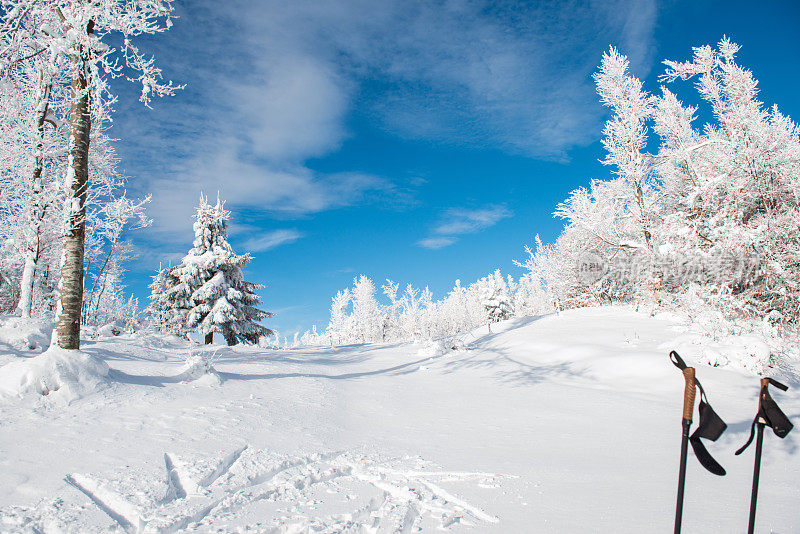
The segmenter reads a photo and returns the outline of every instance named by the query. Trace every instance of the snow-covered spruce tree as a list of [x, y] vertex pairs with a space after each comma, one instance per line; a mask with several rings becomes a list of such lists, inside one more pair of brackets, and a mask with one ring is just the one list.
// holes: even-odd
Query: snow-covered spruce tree
[[222, 334], [228, 344], [233, 345], [239, 342], [256, 344], [261, 337], [271, 335], [272, 331], [256, 322], [273, 314], [254, 307], [261, 302], [255, 291], [265, 286], [245, 281], [241, 268], [251, 260], [250, 254], [236, 255], [227, 240], [228, 214], [219, 198], [215, 206], [211, 206], [202, 194], [193, 225], [195, 235], [194, 246], [170, 274], [177, 279], [177, 284], [167, 290], [171, 308], [186, 311], [185, 327], [190, 330], [197, 327], [207, 343], [212, 343], [214, 331]]

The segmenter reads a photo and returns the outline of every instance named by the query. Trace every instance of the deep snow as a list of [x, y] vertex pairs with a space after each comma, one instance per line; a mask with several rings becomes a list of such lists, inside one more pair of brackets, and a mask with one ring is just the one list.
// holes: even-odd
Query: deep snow
[[[455, 343], [349, 346], [323, 349], [271, 350], [248, 347], [196, 349], [187, 367], [188, 345], [175, 339], [155, 336], [123, 336], [83, 342], [82, 352], [109, 367], [108, 377], [73, 395], [0, 395], [0, 531], [173, 531], [183, 529], [294, 532], [386, 532], [440, 529], [479, 532], [667, 532], [672, 528], [677, 472], [683, 378], [666, 356], [675, 347], [690, 364], [712, 360], [735, 349], [697, 337], [672, 317], [652, 317], [622, 308], [595, 308], [511, 321], [478, 329]], [[690, 457], [684, 513], [684, 532], [738, 532], [746, 529], [754, 447], [738, 458], [732, 452], [746, 440], [756, 405], [758, 380], [744, 368], [698, 365], [698, 374], [716, 410], [730, 426], [726, 434], [708, 447], [729, 473], [715, 478]], [[759, 500], [758, 530], [766, 533], [800, 531], [800, 454], [796, 430], [783, 440], [766, 433]], [[800, 386], [793, 374], [769, 372], [792, 388], [773, 395], [790, 418], [800, 423]], [[0, 344], [0, 364], [29, 365], [37, 349]], [[7, 384], [8, 368], [0, 366], [0, 380]], [[212, 360], [213, 374], [202, 372]]]

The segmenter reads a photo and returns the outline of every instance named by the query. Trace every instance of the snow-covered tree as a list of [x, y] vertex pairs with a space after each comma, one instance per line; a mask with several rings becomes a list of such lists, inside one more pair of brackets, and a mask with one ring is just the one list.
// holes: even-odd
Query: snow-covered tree
[[54, 240], [52, 219], [56, 212], [54, 208], [59, 198], [56, 176], [66, 162], [59, 148], [63, 143], [58, 116], [59, 110], [63, 113], [65, 101], [63, 87], [56, 78], [57, 74], [48, 63], [38, 59], [19, 63], [14, 70], [15, 77], [8, 76], [8, 84], [0, 96], [1, 105], [9, 111], [3, 114], [5, 119], [0, 134], [6, 149], [13, 154], [6, 161], [17, 183], [12, 186], [20, 187], [18, 219], [19, 244], [24, 260], [17, 313], [24, 317], [30, 317], [33, 304], [37, 270], [49, 244]]
[[411, 284], [407, 284], [406, 288], [400, 300], [402, 306], [399, 321], [400, 327], [406, 339], [412, 339], [417, 341], [425, 337], [431, 328], [426, 328], [426, 311], [430, 309], [432, 304], [432, 294], [427, 286], [422, 290], [416, 288]]
[[637, 240], [625, 243], [629, 247], [645, 247], [652, 249], [653, 231], [656, 215], [650, 195], [655, 186], [654, 161], [644, 150], [647, 140], [647, 124], [654, 111], [653, 98], [643, 90], [641, 81], [628, 73], [629, 61], [612, 46], [603, 56], [599, 70], [594, 76], [602, 103], [612, 110], [612, 116], [606, 123], [602, 142], [607, 154], [602, 163], [615, 167], [614, 173], [626, 186], [620, 190], [628, 211], [633, 217], [638, 227]]
[[[800, 128], [774, 106], [766, 107], [758, 98], [758, 84], [751, 71], [736, 63], [737, 45], [725, 38], [716, 46], [695, 47], [692, 59], [685, 62], [667, 61], [661, 81], [674, 84], [680, 80], [695, 80], [700, 100], [694, 105], [685, 104], [665, 86], [656, 97], [645, 92], [640, 81], [628, 72], [627, 59], [612, 48], [604, 57], [596, 79], [601, 100], [613, 111], [604, 131], [605, 163], [614, 166], [614, 176], [606, 180], [594, 180], [588, 188], [576, 189], [554, 213], [567, 221], [564, 230], [552, 245], [539, 244], [524, 264], [559, 308], [618, 302], [679, 307], [694, 316], [721, 317], [728, 321], [753, 321], [796, 326], [800, 316]], [[580, 263], [597, 260], [607, 269], [595, 278], [580, 276]], [[707, 107], [708, 124], [695, 125], [700, 107]], [[649, 138], [649, 125], [660, 143]]]
[[[168, 332], [183, 336], [185, 332], [173, 330], [175, 323], [173, 323], [177, 310], [173, 307], [174, 301], [169, 298], [167, 292], [172, 288], [176, 286], [178, 282], [177, 278], [172, 274], [172, 268], [165, 268], [161, 267], [156, 274], [152, 277], [152, 281], [148, 286], [151, 291], [149, 298], [150, 302], [145, 311], [151, 320], [158, 328], [161, 332]], [[182, 326], [183, 322], [179, 320], [177, 324]]]
[[333, 298], [330, 310], [331, 314], [330, 322], [327, 328], [326, 333], [332, 345], [336, 345], [349, 342], [352, 329], [352, 322], [347, 313], [347, 309], [349, 306], [352, 298], [349, 288], [337, 292]]
[[485, 311], [488, 323], [497, 322], [510, 318], [513, 314], [513, 300], [507, 283], [499, 269], [488, 276], [479, 280], [476, 284], [481, 301]]
[[251, 259], [250, 254], [236, 255], [227, 240], [228, 221], [230, 216], [220, 200], [213, 207], [202, 194], [193, 225], [195, 236], [193, 247], [178, 266], [171, 270], [167, 280], [174, 276], [178, 283], [166, 291], [170, 304], [169, 309], [185, 310], [185, 327], [190, 330], [198, 328], [207, 343], [212, 343], [214, 331], [220, 333], [230, 346], [240, 342], [255, 344], [262, 337], [271, 335], [273, 331], [256, 322], [273, 314], [256, 308], [260, 301], [256, 291], [265, 286], [244, 281], [242, 269]]
[[[0, 232], [13, 239], [22, 269], [19, 284], [19, 301], [15, 304], [16, 312], [23, 316], [30, 316], [34, 304], [37, 275], [50, 255], [52, 245], [57, 239], [58, 204], [60, 204], [57, 176], [62, 173], [66, 164], [65, 149], [66, 143], [61, 120], [67, 108], [68, 98], [63, 82], [64, 78], [59, 76], [46, 59], [37, 56], [16, 63], [2, 74], [0, 85], [0, 188], [4, 193], [0, 198], [4, 229]], [[3, 41], [0, 35], [0, 49]]]
[[[0, 70], [4, 73], [33, 58], [46, 60], [49, 73], [60, 73], [70, 78], [69, 132], [67, 145], [68, 163], [63, 182], [64, 205], [64, 228], [61, 265], [60, 297], [56, 315], [57, 342], [62, 348], [77, 349], [80, 344], [80, 326], [84, 281], [84, 243], [89, 175], [91, 130], [94, 116], [105, 116], [114, 100], [109, 91], [108, 78], [123, 75], [142, 84], [141, 100], [146, 104], [152, 96], [172, 94], [175, 87], [170, 83], [161, 83], [161, 71], [133, 44], [132, 37], [164, 31], [171, 25], [170, 14], [172, 9], [170, 0], [154, 0], [146, 2], [124, 2], [117, 0], [86, 1], [82, 0], [3, 0], [0, 23]], [[119, 49], [113, 49], [104, 39], [115, 33], [121, 36]], [[53, 78], [48, 76], [44, 86]]]
[[376, 290], [373, 282], [369, 277], [362, 275], [355, 280], [351, 291], [352, 301], [352, 314], [353, 326], [357, 339], [363, 343], [378, 341], [382, 339], [382, 331], [383, 321], [382, 312], [375, 297]]
[[87, 228], [85, 259], [85, 271], [92, 282], [84, 294], [83, 324], [96, 326], [109, 323], [113, 316], [109, 311], [102, 312], [105, 303], [106, 309], [122, 309], [117, 302], [122, 289], [123, 265], [134, 257], [132, 245], [126, 239], [129, 232], [149, 227], [153, 222], [145, 215], [145, 206], [151, 200], [149, 196], [142, 200], [130, 200], [124, 195], [106, 202], [88, 221]]

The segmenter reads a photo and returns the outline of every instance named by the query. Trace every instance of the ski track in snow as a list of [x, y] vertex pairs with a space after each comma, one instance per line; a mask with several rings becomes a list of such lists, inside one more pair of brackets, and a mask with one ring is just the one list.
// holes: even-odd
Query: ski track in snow
[[[478, 487], [500, 487], [486, 484], [509, 476], [490, 473], [432, 470], [431, 466], [417, 458], [390, 459], [350, 452], [338, 452], [293, 456], [280, 456], [267, 450], [256, 450], [244, 445], [216, 460], [188, 459], [164, 453], [166, 477], [122, 472], [107, 477], [84, 474], [71, 474], [66, 477], [68, 484], [80, 491], [100, 510], [115, 522], [111, 529], [132, 533], [170, 533], [185, 530], [207, 530], [226, 531], [226, 524], [237, 522], [236, 531], [283, 532], [410, 532], [418, 530], [423, 520], [430, 520], [440, 530], [449, 530], [453, 525], [472, 526], [500, 521], [497, 517], [443, 488], [443, 483], [479, 481]], [[336, 513], [313, 515], [321, 495], [348, 502], [359, 487], [376, 493], [364, 504], [355, 501]], [[277, 504], [273, 517], [264, 517], [261, 509], [252, 511], [260, 502]], [[17, 520], [18, 524], [42, 523], [35, 519], [35, 508], [27, 512], [27, 521]], [[255, 513], [258, 523], [242, 526], [241, 518], [249, 519]], [[13, 510], [0, 510], [0, 518], [8, 520]], [[20, 515], [20, 507], [15, 507], [14, 513]]]

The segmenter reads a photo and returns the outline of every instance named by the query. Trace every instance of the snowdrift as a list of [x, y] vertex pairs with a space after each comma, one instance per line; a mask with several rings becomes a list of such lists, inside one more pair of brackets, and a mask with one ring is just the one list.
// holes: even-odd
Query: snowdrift
[[192, 382], [198, 385], [218, 386], [222, 383], [222, 379], [219, 374], [213, 366], [213, 356], [206, 353], [192, 354], [186, 359], [183, 371], [175, 378], [181, 382]]
[[21, 352], [42, 350], [48, 346], [51, 332], [53, 328], [52, 321], [39, 319], [25, 318], [6, 315], [8, 316], [0, 316], [0, 346], [5, 345], [12, 350]]
[[24, 397], [30, 395], [44, 396], [67, 403], [95, 391], [108, 380], [109, 368], [106, 363], [91, 355], [75, 350], [65, 350], [58, 347], [52, 347], [43, 353], [33, 358], [11, 362], [0, 368], [0, 395]]

